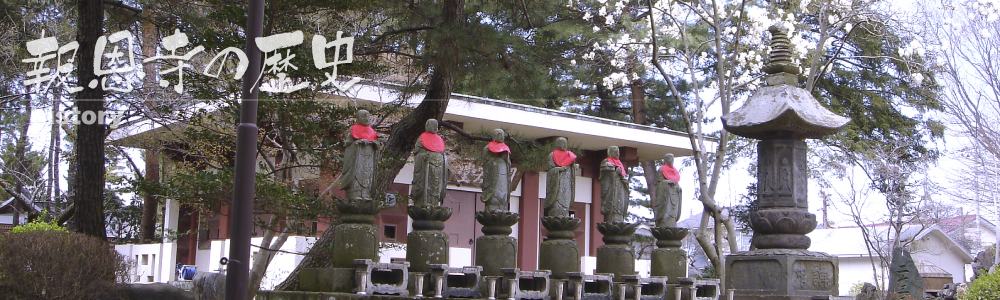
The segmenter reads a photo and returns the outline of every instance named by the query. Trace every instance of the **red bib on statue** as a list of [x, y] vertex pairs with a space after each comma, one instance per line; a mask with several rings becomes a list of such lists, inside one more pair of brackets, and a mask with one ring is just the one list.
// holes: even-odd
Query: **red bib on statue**
[[554, 149], [552, 155], [553, 161], [557, 166], [562, 167], [568, 166], [574, 162], [577, 156], [571, 151], [566, 150]]
[[352, 137], [356, 139], [363, 139], [369, 141], [375, 141], [377, 138], [377, 134], [374, 129], [369, 126], [358, 124], [354, 124], [350, 130]]
[[665, 179], [675, 182], [679, 182], [679, 178], [680, 179], [678, 170], [673, 166], [668, 164], [663, 164], [661, 167], [661, 172]]
[[490, 151], [494, 153], [500, 153], [505, 152], [510, 153], [510, 150], [508, 146], [504, 143], [497, 142], [493, 141], [492, 141], [487, 144], [489, 151]]
[[430, 151], [435, 152], [441, 152], [445, 150], [445, 146], [443, 140], [438, 134], [429, 132], [425, 132], [421, 134], [420, 138], [422, 146]]
[[621, 174], [624, 177], [628, 176], [626, 174], [625, 168], [622, 163], [618, 158], [608, 157], [607, 160], [616, 166], [620, 168]]

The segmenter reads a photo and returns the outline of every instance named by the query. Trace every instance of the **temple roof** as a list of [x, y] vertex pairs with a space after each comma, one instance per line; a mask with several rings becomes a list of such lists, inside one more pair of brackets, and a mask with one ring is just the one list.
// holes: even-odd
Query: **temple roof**
[[[489, 131], [498, 128], [528, 138], [555, 137], [566, 137], [571, 145], [583, 150], [604, 151], [610, 146], [629, 147], [636, 149], [636, 159], [641, 161], [661, 159], [667, 152], [679, 157], [690, 156], [694, 152], [686, 133], [654, 127], [520, 104], [498, 100], [453, 93], [442, 120], [462, 124], [463, 129], [470, 132]], [[423, 93], [414, 93], [401, 97], [403, 86], [370, 80], [363, 80], [350, 88], [348, 96], [330, 94], [316, 100], [332, 102], [342, 106], [401, 105], [416, 107], [423, 99]], [[110, 134], [109, 141], [131, 147], [140, 147], [142, 136], [153, 135], [183, 128], [186, 124], [153, 122], [147, 120], [118, 128]], [[710, 139], [705, 147], [712, 148], [715, 141]]]

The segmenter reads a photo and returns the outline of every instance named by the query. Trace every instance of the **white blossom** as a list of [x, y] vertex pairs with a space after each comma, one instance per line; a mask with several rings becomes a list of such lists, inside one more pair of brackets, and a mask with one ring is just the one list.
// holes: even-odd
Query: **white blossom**
[[914, 73], [910, 74], [911, 83], [912, 82], [916, 85], [921, 85], [923, 80], [924, 80], [924, 76], [922, 74], [918, 73]]

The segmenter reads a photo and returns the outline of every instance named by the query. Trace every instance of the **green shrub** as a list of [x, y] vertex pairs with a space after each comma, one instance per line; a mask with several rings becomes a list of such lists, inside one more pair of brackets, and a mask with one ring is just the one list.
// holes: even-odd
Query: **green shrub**
[[51, 222], [44, 222], [37, 220], [26, 224], [17, 226], [12, 229], [9, 233], [22, 233], [34, 231], [38, 231], [49, 230], [54, 231], [69, 232], [66, 228], [58, 225], [54, 220]]
[[965, 292], [959, 295], [959, 299], [964, 300], [993, 300], [1000, 299], [1000, 272], [996, 272], [984, 275], [978, 278], [970, 284], [965, 291]]
[[847, 295], [851, 296], [855, 296], [859, 295], [862, 290], [864, 286], [864, 282], [859, 281], [852, 285], [849, 290], [847, 294]]
[[0, 291], [0, 299], [115, 299], [120, 293], [121, 287], [118, 281], [127, 282], [129, 267], [123, 256], [118, 253], [106, 242], [99, 239], [81, 234], [55, 230], [29, 230], [18, 233], [11, 233], [0, 235]]

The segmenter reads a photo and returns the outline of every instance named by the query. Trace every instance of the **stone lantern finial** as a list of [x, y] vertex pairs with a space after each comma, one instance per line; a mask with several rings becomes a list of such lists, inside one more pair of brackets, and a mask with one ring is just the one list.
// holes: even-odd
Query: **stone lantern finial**
[[766, 81], [767, 85], [772, 86], [783, 84], [797, 85], [797, 75], [801, 73], [800, 69], [792, 60], [791, 42], [783, 29], [776, 25], [771, 25], [768, 29], [772, 36], [770, 47], [771, 48], [768, 61], [762, 70], [768, 74]]

